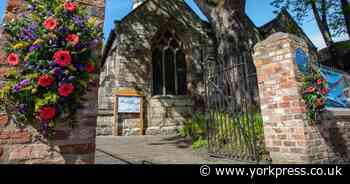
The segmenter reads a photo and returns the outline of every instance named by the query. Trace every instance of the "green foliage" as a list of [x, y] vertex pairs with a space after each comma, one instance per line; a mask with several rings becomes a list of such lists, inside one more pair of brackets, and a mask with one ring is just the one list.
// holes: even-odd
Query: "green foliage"
[[199, 113], [196, 113], [193, 118], [185, 123], [183, 128], [180, 131], [181, 136], [186, 137], [190, 137], [194, 139], [199, 139], [205, 137], [207, 131], [206, 124], [206, 120], [204, 115]]
[[[193, 119], [185, 123], [185, 126], [180, 130], [180, 134], [184, 137], [191, 137], [193, 141], [192, 149], [199, 149], [208, 146], [208, 125], [213, 129], [215, 129], [215, 136], [217, 136], [212, 139], [217, 141], [221, 145], [227, 145], [227, 147], [234, 146], [238, 147], [243, 145], [239, 145], [238, 141], [244, 144], [243, 147], [249, 145], [250, 141], [255, 139], [260, 151], [262, 152], [265, 151], [264, 143], [263, 124], [261, 113], [257, 110], [254, 109], [252, 113], [246, 113], [232, 117], [230, 114], [221, 112], [211, 112], [210, 115], [212, 118], [208, 124], [206, 119], [203, 114], [196, 114]], [[242, 138], [240, 138], [235, 135], [242, 135], [244, 140], [238, 140]]]
[[227, 113], [212, 112], [212, 116], [214, 117], [214, 121], [217, 123], [215, 126], [217, 130], [216, 139], [221, 145], [228, 144], [232, 144], [232, 137], [234, 133], [242, 135], [246, 138], [242, 141], [248, 145], [251, 140], [256, 139], [257, 141], [262, 143], [264, 138], [263, 129], [263, 123], [261, 113], [258, 111], [254, 111], [251, 113], [246, 113], [233, 117]]
[[189, 120], [190, 121], [185, 122], [184, 126], [180, 131], [180, 135], [184, 137], [189, 137], [192, 139], [193, 143], [193, 149], [199, 149], [207, 145], [207, 133], [208, 131], [206, 123], [208, 123], [207, 122], [204, 115], [198, 113], [194, 115], [193, 119]]
[[199, 139], [194, 141], [192, 145], [192, 149], [197, 150], [208, 146], [208, 140], [206, 139], [201, 138]]
[[306, 18], [309, 17], [312, 11], [311, 7], [311, 3], [316, 3], [318, 13], [321, 15], [321, 19], [326, 18], [325, 22], [327, 22], [329, 27], [334, 37], [335, 36], [340, 36], [346, 32], [345, 25], [344, 15], [341, 7], [340, 0], [323, 0], [325, 1], [317, 0], [273, 0], [271, 5], [278, 9], [282, 9], [284, 8], [290, 10], [299, 23], [304, 23]]

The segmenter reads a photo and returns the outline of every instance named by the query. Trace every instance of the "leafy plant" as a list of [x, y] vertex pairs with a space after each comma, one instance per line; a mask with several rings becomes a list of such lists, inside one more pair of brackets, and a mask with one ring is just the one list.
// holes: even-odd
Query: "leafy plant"
[[199, 149], [208, 145], [207, 136], [208, 129], [206, 124], [207, 122], [204, 115], [198, 113], [194, 115], [193, 119], [189, 120], [190, 121], [185, 122], [184, 126], [180, 131], [180, 135], [184, 137], [189, 137], [192, 139], [193, 143], [192, 148], [195, 149]]
[[207, 147], [208, 145], [208, 140], [206, 139], [201, 138], [199, 139], [194, 141], [192, 145], [192, 149], [196, 150], [200, 149], [204, 147]]
[[210, 120], [209, 125], [207, 125], [207, 120], [203, 114], [196, 114], [193, 119], [185, 123], [185, 126], [180, 130], [180, 134], [185, 137], [191, 137], [193, 141], [192, 149], [199, 149], [208, 146], [208, 133], [209, 131], [208, 126], [211, 126], [211, 129], [215, 129], [215, 132], [213, 140], [216, 140], [218, 144], [224, 146], [228, 147], [233, 146], [237, 149], [243, 149], [243, 147], [249, 146], [251, 140], [256, 140], [256, 143], [260, 152], [265, 152], [264, 139], [263, 126], [263, 122], [262, 117], [260, 111], [255, 110], [250, 113], [244, 113], [240, 115], [233, 117], [227, 113], [221, 112], [211, 112], [210, 115], [211, 119]]
[[215, 125], [212, 127], [216, 129], [215, 139], [219, 145], [223, 145], [232, 146], [237, 147], [235, 148], [241, 147], [241, 149], [246, 146], [249, 146], [252, 140], [256, 139], [256, 143], [260, 148], [258, 149], [264, 149], [264, 142], [263, 123], [261, 114], [258, 110], [253, 110], [252, 112], [240, 114], [241, 115], [232, 116], [228, 113], [216, 112], [212, 112], [211, 116], [214, 117], [213, 121], [215, 121]]

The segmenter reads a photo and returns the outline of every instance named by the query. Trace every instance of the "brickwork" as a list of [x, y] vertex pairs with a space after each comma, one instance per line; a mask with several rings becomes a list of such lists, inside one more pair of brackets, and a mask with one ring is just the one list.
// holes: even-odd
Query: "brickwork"
[[[64, 122], [57, 128], [57, 132], [52, 143], [50, 144], [43, 138], [34, 127], [29, 126], [23, 127], [19, 127], [14, 124], [12, 118], [3, 111], [0, 110], [0, 164], [93, 164], [95, 156], [95, 143], [97, 119], [97, 102], [99, 77], [95, 76], [96, 80], [91, 81], [91, 87], [83, 98], [88, 100], [83, 102], [82, 106], [77, 113], [77, 119], [79, 120], [79, 124], [77, 128], [73, 129], [67, 126]], [[104, 17], [104, 0], [78, 0], [79, 3], [88, 7], [91, 11], [91, 15], [99, 17], [100, 25], [101, 27], [103, 25]], [[17, 16], [18, 14], [16, 7], [21, 4], [22, 0], [8, 0], [6, 9], [5, 20], [6, 22]], [[0, 54], [0, 87], [3, 82], [1, 79], [6, 73], [8, 69], [6, 64], [4, 64], [4, 58], [3, 54]], [[1, 34], [0, 37], [0, 45], [2, 45], [6, 39], [5, 35]]]
[[[304, 40], [293, 35], [282, 33], [275, 33], [265, 40], [256, 45], [254, 57], [258, 78], [261, 107], [264, 124], [264, 129], [266, 145], [269, 151], [274, 163], [326, 163], [344, 160], [348, 157], [349, 143], [349, 119], [344, 118], [323, 118], [322, 122], [318, 125], [311, 125], [307, 122], [306, 107], [302, 97], [302, 84], [300, 75], [295, 62], [295, 50], [300, 47], [308, 54], [307, 44]], [[339, 144], [341, 144], [342, 150], [339, 151]]]

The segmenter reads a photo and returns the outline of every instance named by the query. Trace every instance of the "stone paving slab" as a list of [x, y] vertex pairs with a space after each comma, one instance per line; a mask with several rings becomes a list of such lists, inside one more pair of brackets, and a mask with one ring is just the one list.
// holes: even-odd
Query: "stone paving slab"
[[182, 138], [177, 137], [155, 136], [131, 136], [127, 137], [97, 137], [96, 142], [97, 147], [96, 156], [96, 164], [248, 164], [245, 162], [240, 162], [233, 160], [220, 159], [209, 157], [207, 153], [199, 152], [193, 150], [190, 145], [190, 141]]

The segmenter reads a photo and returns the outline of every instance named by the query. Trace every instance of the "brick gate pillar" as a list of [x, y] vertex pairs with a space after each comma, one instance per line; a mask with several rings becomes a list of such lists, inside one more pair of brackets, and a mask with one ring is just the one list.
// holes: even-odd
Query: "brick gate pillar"
[[[274, 163], [292, 164], [299, 163], [350, 163], [350, 109], [346, 108], [328, 108], [321, 114], [320, 119], [317, 124], [311, 125], [308, 121], [306, 113], [307, 111], [305, 103], [303, 99], [302, 78], [295, 60], [297, 47], [303, 49], [309, 56], [311, 62], [315, 62], [315, 57], [312, 51], [308, 50], [308, 46], [304, 40], [298, 37], [289, 34], [281, 33], [275, 33], [265, 40], [259, 43], [255, 47], [254, 60], [257, 70], [261, 107], [264, 125], [264, 129], [266, 146]], [[342, 75], [348, 75], [347, 72]]]
[[[95, 75], [90, 88], [87, 93], [83, 98], [87, 100], [82, 103], [82, 108], [77, 111], [79, 123], [78, 128], [72, 129], [62, 122], [61, 126], [57, 128], [57, 133], [51, 146], [40, 135], [37, 130], [30, 126], [22, 127], [17, 127], [11, 120], [9, 114], [5, 113], [0, 103], [0, 164], [93, 164], [95, 157], [95, 143], [97, 119], [97, 105], [99, 77]], [[92, 15], [98, 17], [99, 25], [102, 30], [104, 19], [105, 0], [76, 0], [80, 4], [88, 7]], [[17, 7], [21, 4], [23, 0], [8, 0], [5, 15], [5, 21], [15, 18], [19, 14]], [[5, 36], [0, 34], [0, 89], [4, 81], [2, 80], [9, 67], [3, 62], [5, 57], [2, 53], [1, 46], [6, 40]]]
[[276, 33], [255, 46], [254, 60], [257, 70], [259, 89], [264, 127], [266, 146], [274, 163], [308, 163], [312, 162], [309, 148], [308, 147], [308, 141], [312, 141], [308, 136], [307, 131], [308, 125], [306, 122], [306, 108], [301, 94], [302, 88], [300, 80], [298, 78], [298, 72], [295, 60], [295, 52], [296, 48], [302, 48], [307, 53], [307, 45], [302, 39], [292, 35], [281, 33]]

